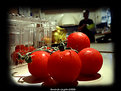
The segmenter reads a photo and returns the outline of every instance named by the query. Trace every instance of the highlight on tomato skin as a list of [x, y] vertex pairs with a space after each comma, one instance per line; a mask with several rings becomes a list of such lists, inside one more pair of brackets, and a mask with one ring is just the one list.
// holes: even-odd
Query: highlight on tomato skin
[[32, 76], [39, 78], [48, 78], [49, 76], [47, 69], [48, 57], [49, 59], [50, 54], [44, 51], [37, 51], [35, 52], [34, 52], [30, 55], [31, 57], [32, 62], [30, 63], [28, 63], [28, 68], [29, 72], [33, 75]]
[[81, 32], [73, 32], [75, 33], [71, 33], [67, 38], [67, 47], [70, 47], [78, 51], [78, 52], [85, 48], [90, 47], [90, 40], [87, 35]]
[[103, 62], [103, 58], [99, 51], [93, 48], [85, 48], [78, 53], [78, 54], [82, 62], [82, 68], [80, 74], [95, 74], [102, 68]]
[[79, 75], [80, 73], [81, 67], [81, 63], [80, 59], [78, 55], [75, 51], [71, 50], [67, 50], [61, 51], [59, 50], [51, 54], [48, 60], [48, 71], [50, 75], [56, 82], [64, 84], [65, 83], [71, 83], [75, 81]]

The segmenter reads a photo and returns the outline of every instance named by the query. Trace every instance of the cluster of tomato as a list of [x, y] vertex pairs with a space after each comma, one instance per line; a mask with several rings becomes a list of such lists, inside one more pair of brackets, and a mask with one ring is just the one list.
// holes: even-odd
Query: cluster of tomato
[[36, 49], [32, 46], [27, 47], [23, 45], [16, 45], [15, 47], [15, 51], [12, 52], [11, 57], [12, 60], [15, 65], [20, 64], [21, 64], [26, 60], [21, 60], [23, 59], [19, 60], [18, 55], [19, 52], [21, 55], [25, 55], [25, 54], [34, 50]]
[[[96, 49], [92, 48], [90, 48], [90, 41], [88, 37], [83, 33], [79, 32], [75, 32], [75, 33], [70, 34], [67, 39], [67, 48], [70, 47], [70, 49], [66, 49], [65, 47], [61, 45], [61, 49], [60, 49], [56, 51], [51, 53], [51, 54], [43, 50], [39, 51], [32, 52], [29, 56], [31, 56], [31, 61], [32, 62], [28, 63], [28, 69], [29, 71], [34, 77], [43, 79], [50, 78], [54, 80], [49, 82], [54, 83], [65, 84], [72, 83], [78, 80], [79, 75], [89, 75], [96, 74], [101, 68], [103, 63], [103, 59], [101, 54]], [[51, 51], [53, 51], [52, 49]], [[78, 51], [75, 51], [76, 50]]]

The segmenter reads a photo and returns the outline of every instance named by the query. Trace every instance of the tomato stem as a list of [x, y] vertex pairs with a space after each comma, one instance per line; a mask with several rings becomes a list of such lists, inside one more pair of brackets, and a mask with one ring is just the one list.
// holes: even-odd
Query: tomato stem
[[59, 49], [60, 51], [64, 51], [65, 49], [65, 45], [63, 41], [61, 41], [59, 45]]
[[32, 61], [31, 57], [33, 56], [29, 56], [27, 55], [25, 56], [25, 60], [27, 63], [31, 63]]
[[18, 60], [22, 59], [23, 60], [24, 60], [24, 56], [20, 55], [22, 54], [18, 52], [17, 55], [18, 53]]
[[27, 54], [23, 56], [18, 52], [18, 61], [21, 59], [26, 61], [28, 63], [32, 62], [31, 57], [32, 56], [29, 56], [32, 52], [25, 53]]

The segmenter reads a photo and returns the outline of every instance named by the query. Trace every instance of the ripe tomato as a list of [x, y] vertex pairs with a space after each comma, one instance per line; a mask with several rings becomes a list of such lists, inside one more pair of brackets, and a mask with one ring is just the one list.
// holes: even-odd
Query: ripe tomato
[[38, 78], [46, 78], [50, 75], [48, 75], [47, 66], [48, 59], [50, 55], [50, 54], [44, 51], [37, 51], [35, 52], [34, 52], [30, 55], [31, 57], [32, 62], [30, 63], [28, 63], [28, 68], [30, 73], [34, 76]]
[[75, 32], [71, 34], [67, 37], [67, 47], [70, 47], [77, 50], [78, 52], [84, 48], [90, 47], [90, 41], [87, 35], [83, 33], [79, 32]]
[[46, 47], [48, 48], [44, 48], [44, 50], [46, 49], [50, 49], [48, 50], [52, 51], [54, 50], [50, 48], [52, 47]]
[[28, 46], [30, 47], [27, 47], [29, 52], [33, 51], [34, 50], [36, 49], [32, 46]]
[[19, 60], [18, 57], [18, 51], [21, 55], [25, 55], [25, 52], [21, 50], [17, 49], [11, 54], [11, 58], [13, 62], [17, 65], [17, 64], [25, 62], [23, 61], [25, 60]]
[[25, 46], [23, 45], [16, 45], [15, 50], [19, 49], [20, 50], [24, 50], [25, 48]]
[[57, 85], [56, 81], [53, 79], [51, 78], [53, 77], [50, 77], [44, 81], [42, 85], [44, 87], [56, 87]]
[[82, 62], [82, 65], [81, 74], [95, 74], [101, 69], [103, 62], [103, 58], [99, 51], [95, 50], [97, 49], [91, 48], [86, 48], [82, 50], [78, 53], [80, 58]]
[[51, 55], [48, 60], [48, 71], [50, 75], [53, 79], [59, 83], [70, 83], [76, 80], [80, 73], [81, 67], [81, 61], [78, 55], [75, 51], [71, 50], [67, 50], [61, 51], [59, 50], [55, 52], [51, 54]]

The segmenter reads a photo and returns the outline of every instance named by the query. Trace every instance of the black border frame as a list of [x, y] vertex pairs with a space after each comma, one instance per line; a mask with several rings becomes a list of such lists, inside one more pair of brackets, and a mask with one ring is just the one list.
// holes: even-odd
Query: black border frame
[[[30, 86], [20, 86], [13, 83], [10, 79], [11, 79], [9, 75], [9, 68], [8, 53], [8, 27], [7, 29], [8, 21], [7, 22], [8, 17], [7, 13], [9, 9], [9, 8], [22, 6], [23, 7], [41, 8], [46, 9], [63, 8], [92, 8], [109, 7], [111, 10], [112, 22], [111, 24], [112, 36], [114, 44], [114, 49], [115, 53], [114, 58], [115, 56], [114, 77], [114, 83], [112, 85], [100, 86], [85, 86], [75, 87], [76, 89], [76, 91], [83, 89], [87, 90], [88, 87], [90, 91], [91, 90], [96, 89], [100, 90], [104, 89], [105, 90], [112, 90], [112, 88], [120, 88], [120, 81], [121, 83], [120, 74], [120, 39], [120, 33], [117, 32], [120, 32], [121, 14], [120, 6], [118, 1], [116, 2], [110, 1], [112, 0], [94, 1], [93, 0], [91, 1], [87, 0], [83, 1], [67, 1], [69, 0], [63, 1], [65, 0], [57, 1], [52, 1], [48, 0], [44, 1], [31, 1], [27, 0], [21, 1], [16, 2], [16, 0], [10, 0], [9, 2], [7, 1], [3, 2], [3, 4], [0, 8], [1, 14], [0, 13], [1, 23], [0, 31], [1, 47], [1, 58], [2, 56], [0, 70], [1, 73], [0, 78], [1, 78], [0, 87], [8, 89], [8, 88], [17, 89], [21, 90], [21, 88], [25, 88], [23, 89], [26, 90], [29, 88], [31, 91], [31, 88], [36, 88], [34, 87], [41, 89], [41, 88], [42, 87]], [[50, 88], [42, 88], [42, 89], [46, 90], [50, 90]]]

